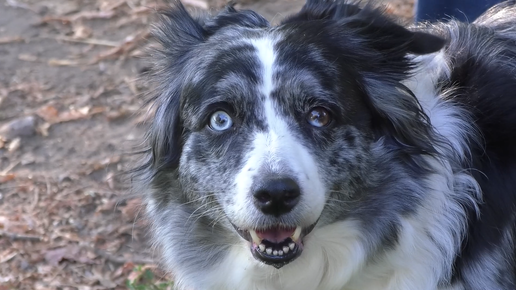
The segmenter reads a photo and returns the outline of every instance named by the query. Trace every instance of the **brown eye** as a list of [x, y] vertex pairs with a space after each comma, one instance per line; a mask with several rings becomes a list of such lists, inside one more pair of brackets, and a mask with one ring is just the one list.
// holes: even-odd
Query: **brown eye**
[[331, 120], [330, 112], [324, 108], [320, 107], [316, 107], [309, 112], [307, 118], [308, 124], [309, 122], [312, 126], [319, 127], [323, 127], [329, 124]]

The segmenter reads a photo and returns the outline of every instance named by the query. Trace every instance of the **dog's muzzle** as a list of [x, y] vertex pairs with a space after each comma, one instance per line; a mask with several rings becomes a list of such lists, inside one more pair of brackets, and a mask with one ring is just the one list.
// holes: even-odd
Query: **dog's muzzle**
[[267, 229], [247, 230], [240, 229], [234, 226], [241, 237], [250, 242], [250, 249], [254, 258], [266, 264], [271, 265], [278, 269], [291, 262], [301, 255], [304, 246], [303, 242], [303, 238], [312, 231], [315, 226], [315, 223], [307, 228], [303, 228], [299, 226], [290, 228], [280, 227], [275, 227]]
[[[233, 225], [241, 237], [250, 242], [250, 249], [254, 258], [266, 264], [279, 268], [291, 262], [301, 255], [303, 248], [303, 238], [314, 229], [315, 223], [307, 228], [300, 227], [302, 226], [279, 224], [265, 227], [249, 228], [240, 228], [235, 225]], [[301, 190], [298, 184], [294, 179], [286, 177], [270, 176], [266, 176], [255, 181], [252, 191], [254, 203], [255, 207], [265, 216], [277, 218], [294, 210], [300, 199], [301, 195]]]

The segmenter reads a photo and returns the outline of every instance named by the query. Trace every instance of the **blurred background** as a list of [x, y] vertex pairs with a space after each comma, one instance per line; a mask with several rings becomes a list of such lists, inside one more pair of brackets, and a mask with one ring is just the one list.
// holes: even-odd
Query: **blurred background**
[[[128, 195], [130, 185], [124, 172], [129, 169], [134, 158], [129, 154], [142, 136], [144, 118], [135, 115], [144, 102], [141, 93], [149, 89], [138, 79], [148, 66], [142, 57], [148, 42], [149, 30], [155, 11], [165, 5], [161, 0], [0, 0], [0, 290], [15, 289], [168, 289], [173, 278], [165, 276], [153, 262], [154, 253], [146, 241], [146, 222], [141, 213], [140, 198]], [[254, 9], [274, 22], [303, 6], [304, 0], [239, 0], [236, 8]], [[386, 0], [387, 12], [399, 17], [402, 22], [412, 21], [414, 0]], [[182, 0], [192, 10], [213, 10], [224, 6], [226, 0]]]

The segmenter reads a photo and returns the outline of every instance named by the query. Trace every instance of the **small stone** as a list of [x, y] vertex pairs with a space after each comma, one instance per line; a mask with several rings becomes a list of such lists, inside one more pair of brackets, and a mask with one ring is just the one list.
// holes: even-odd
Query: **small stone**
[[34, 116], [28, 116], [17, 119], [13, 120], [1, 126], [0, 127], [0, 136], [6, 141], [12, 140], [18, 138], [18, 137], [31, 136], [35, 134], [36, 120]]
[[21, 137], [20, 139], [19, 137], [14, 139], [8, 144], [7, 148], [8, 152], [13, 152], [19, 149], [21, 145]]

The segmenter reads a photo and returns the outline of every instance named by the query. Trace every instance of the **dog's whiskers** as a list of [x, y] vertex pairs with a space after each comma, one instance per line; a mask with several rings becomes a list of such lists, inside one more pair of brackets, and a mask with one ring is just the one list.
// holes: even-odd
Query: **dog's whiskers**
[[[193, 211], [188, 218], [186, 222], [188, 223], [192, 217], [197, 217], [195, 216], [201, 217], [206, 215], [206, 212], [208, 212], [214, 209], [214, 208], [211, 208], [206, 211], [201, 212], [196, 215], [197, 212], [210, 205], [215, 204], [218, 202], [215, 200], [213, 201], [212, 201], [205, 203], [202, 204]], [[216, 208], [218, 207], [214, 207]]]
[[182, 205], [187, 205], [198, 202], [203, 200], [208, 199], [215, 197], [216, 197], [215, 193], [212, 193], [207, 195], [201, 196], [200, 196], [197, 198], [191, 200], [187, 202], [182, 203]]

